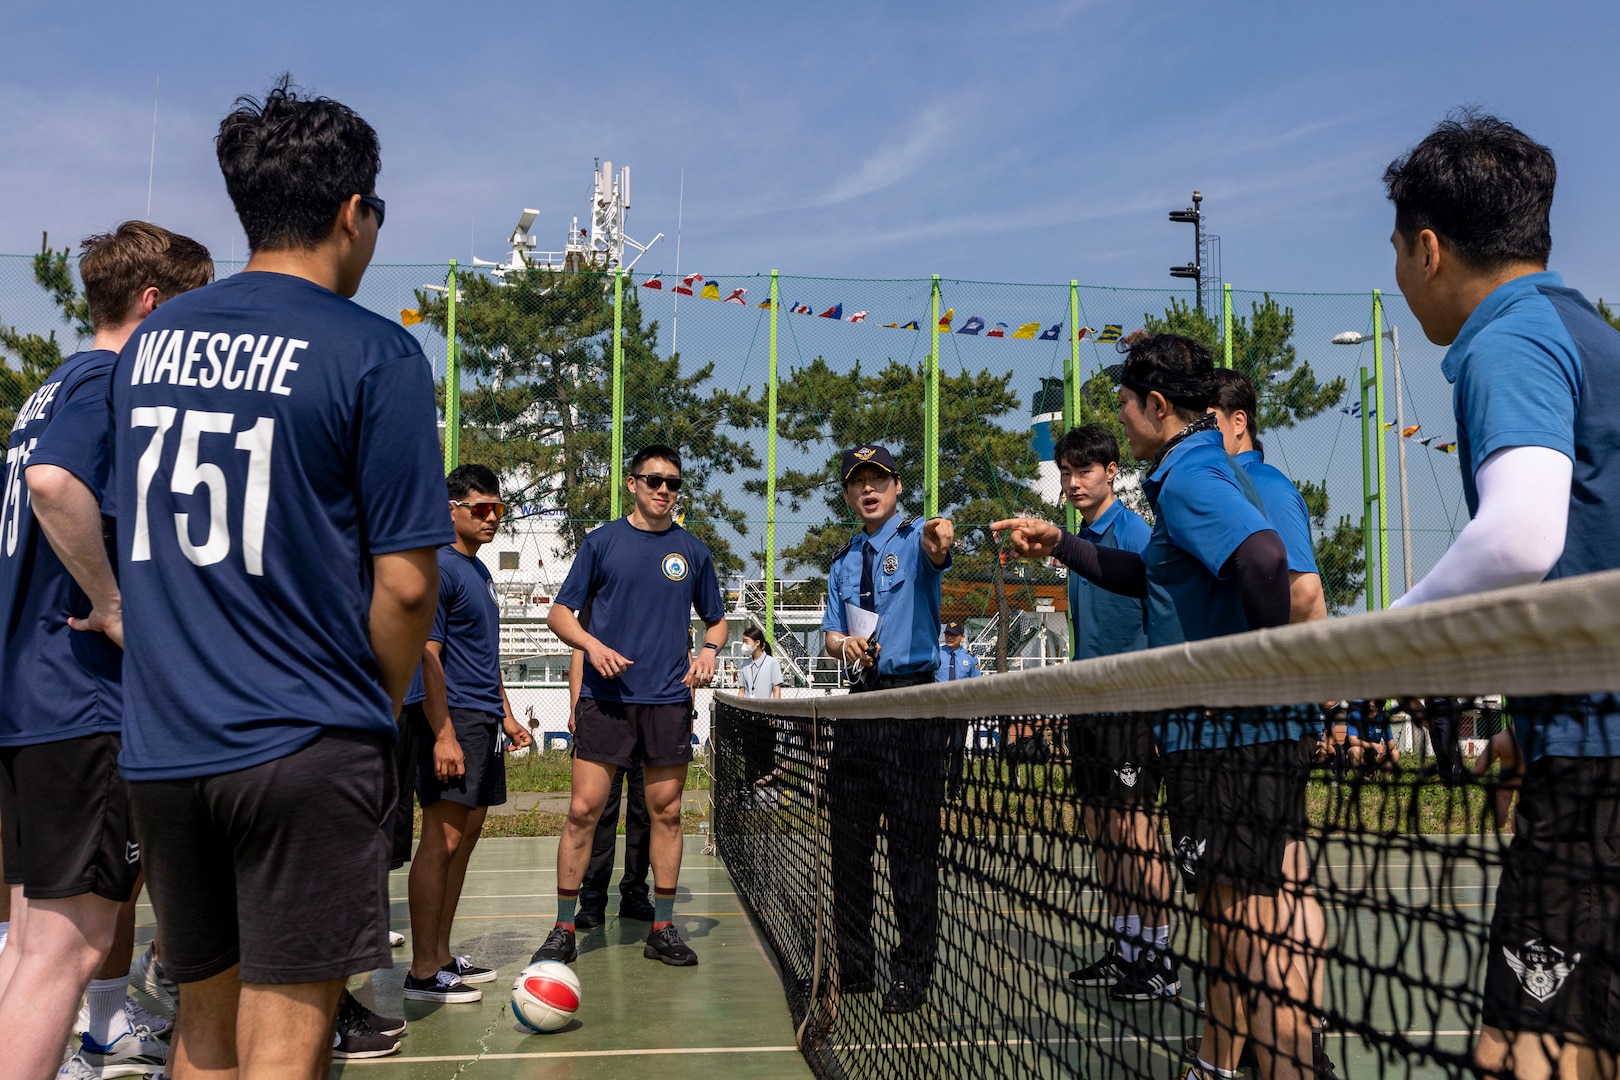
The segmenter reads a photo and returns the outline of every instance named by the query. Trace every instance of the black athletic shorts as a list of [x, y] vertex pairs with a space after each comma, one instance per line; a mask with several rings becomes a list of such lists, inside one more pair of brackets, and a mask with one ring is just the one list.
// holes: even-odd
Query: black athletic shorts
[[465, 771], [460, 778], [445, 783], [437, 778], [434, 766], [434, 736], [423, 715], [420, 720], [422, 727], [415, 733], [417, 756], [415, 786], [420, 803], [425, 807], [443, 798], [472, 808], [502, 805], [507, 798], [503, 752], [502, 716], [486, 712], [451, 708], [449, 712], [452, 726], [463, 753]]
[[395, 804], [395, 774], [389, 744], [378, 736], [327, 728], [313, 743], [286, 757], [246, 769], [201, 778], [131, 782], [129, 787], [148, 872], [148, 887], [161, 928], [164, 968], [181, 984], [210, 978], [239, 962], [242, 982], [278, 984], [322, 981], [391, 966], [387, 878]]
[[626, 703], [581, 697], [576, 708], [574, 743], [575, 756], [583, 760], [614, 764], [622, 768], [637, 766], [652, 767], [686, 764], [692, 760], [692, 737], [695, 712], [690, 701], [673, 704]]
[[1073, 793], [1091, 809], [1152, 809], [1156, 804], [1161, 781], [1161, 766], [1151, 726], [1140, 714], [1108, 714], [1088, 716], [1071, 716], [1069, 720], [1068, 745]]
[[1189, 893], [1220, 884], [1250, 895], [1275, 896], [1282, 886], [1285, 844], [1306, 835], [1305, 794], [1311, 760], [1311, 743], [1307, 740], [1284, 740], [1254, 745], [1170, 753], [1163, 760], [1174, 860]]
[[1483, 1006], [1483, 1023], [1506, 1032], [1572, 1034], [1593, 1045], [1620, 1050], [1620, 758], [1545, 758], [1529, 766], [1520, 791], [1513, 838], [1504, 855], [1489, 936]]
[[92, 894], [118, 902], [130, 900], [141, 868], [141, 853], [132, 824], [127, 787], [115, 763], [122, 742], [118, 734], [104, 733], [33, 745], [0, 748], [0, 827], [3, 831], [4, 878], [6, 885], [21, 885], [28, 899], [50, 900]]
[[411, 859], [414, 836], [415, 779], [418, 731], [427, 731], [422, 702], [404, 706], [397, 724], [397, 736], [393, 752], [397, 797], [391, 836], [392, 845], [390, 868], [396, 870]]

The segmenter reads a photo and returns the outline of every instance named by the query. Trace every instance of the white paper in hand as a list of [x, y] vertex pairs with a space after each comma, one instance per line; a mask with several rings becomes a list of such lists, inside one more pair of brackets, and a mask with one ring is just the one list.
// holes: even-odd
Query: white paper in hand
[[866, 639], [870, 643], [875, 639], [880, 623], [880, 616], [875, 612], [846, 601], [845, 612], [847, 632], [849, 637]]

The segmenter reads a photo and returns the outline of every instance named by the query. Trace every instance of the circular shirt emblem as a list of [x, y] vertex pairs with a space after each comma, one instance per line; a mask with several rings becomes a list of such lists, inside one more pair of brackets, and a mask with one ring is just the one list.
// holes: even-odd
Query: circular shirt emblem
[[680, 553], [671, 553], [664, 557], [661, 564], [662, 573], [670, 580], [675, 581], [684, 580], [688, 572], [688, 563]]
[[892, 575], [898, 570], [898, 559], [897, 555], [893, 553], [889, 553], [885, 557], [883, 564], [883, 570], [885, 574]]

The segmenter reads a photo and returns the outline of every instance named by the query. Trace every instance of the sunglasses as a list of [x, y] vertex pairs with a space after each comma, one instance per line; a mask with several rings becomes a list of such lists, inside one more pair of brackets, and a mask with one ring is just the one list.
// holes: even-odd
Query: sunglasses
[[359, 194], [360, 202], [371, 209], [374, 214], [378, 230], [382, 227], [385, 217], [385, 200], [373, 194]]
[[507, 504], [503, 502], [469, 502], [452, 500], [450, 505], [465, 508], [474, 516], [478, 518], [485, 518], [492, 515], [498, 521], [504, 516], [507, 510]]
[[682, 485], [682, 478], [678, 476], [668, 476], [660, 474], [631, 474], [634, 478], [638, 479], [651, 490], [657, 490], [667, 485], [671, 492], [678, 492]]

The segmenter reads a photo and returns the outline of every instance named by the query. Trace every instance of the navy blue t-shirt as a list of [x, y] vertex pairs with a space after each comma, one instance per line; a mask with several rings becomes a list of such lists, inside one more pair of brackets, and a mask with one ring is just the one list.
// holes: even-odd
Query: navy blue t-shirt
[[688, 636], [693, 609], [704, 622], [712, 624], [724, 618], [724, 607], [712, 558], [707, 546], [677, 524], [662, 532], [640, 530], [623, 517], [588, 533], [554, 602], [580, 613], [590, 604], [590, 634], [633, 663], [619, 678], [605, 679], [586, 661], [580, 696], [597, 700], [645, 704], [668, 704], [689, 701], [693, 692], [682, 682], [691, 666]]
[[247, 768], [297, 752], [329, 727], [393, 736], [396, 730], [371, 647], [368, 620], [374, 555], [440, 546], [455, 539], [446, 510], [431, 371], [418, 345], [404, 329], [303, 278], [257, 271], [236, 275], [170, 300], [144, 321], [122, 352], [112, 378], [114, 485], [126, 634], [123, 772], [131, 780], [188, 778]]
[[1249, 476], [1260, 496], [1267, 517], [1285, 545], [1289, 572], [1305, 574], [1318, 574], [1310, 528], [1308, 509], [1299, 488], [1284, 473], [1265, 462], [1261, 450], [1251, 450], [1234, 455], [1233, 460]]
[[[1547, 578], [1552, 580], [1620, 568], [1620, 360], [1620, 336], [1579, 292], [1565, 286], [1559, 273], [1542, 272], [1519, 277], [1496, 288], [1474, 309], [1447, 353], [1442, 370], [1454, 387], [1454, 409], [1465, 498], [1471, 517], [1479, 508], [1475, 474], [1494, 451], [1536, 445], [1569, 456], [1573, 467], [1565, 547]], [[1518, 736], [1530, 757], [1620, 757], [1620, 717], [1592, 700], [1580, 715], [1549, 714], [1547, 702], [1530, 702], [1514, 711]]]
[[465, 555], [449, 544], [438, 550], [440, 578], [438, 610], [428, 640], [441, 642], [448, 707], [504, 715], [499, 658], [499, 611], [491, 573], [477, 557]]
[[55, 554], [34, 516], [25, 474], [29, 465], [48, 464], [65, 469], [85, 484], [99, 501], [108, 479], [109, 455], [106, 397], [108, 376], [117, 357], [112, 351], [79, 352], [65, 360], [19, 410], [8, 440], [4, 489], [0, 503], [0, 603], [5, 614], [0, 631], [0, 746], [32, 745], [121, 729], [120, 649], [103, 635], [71, 630], [67, 618], [88, 616], [92, 605]]

